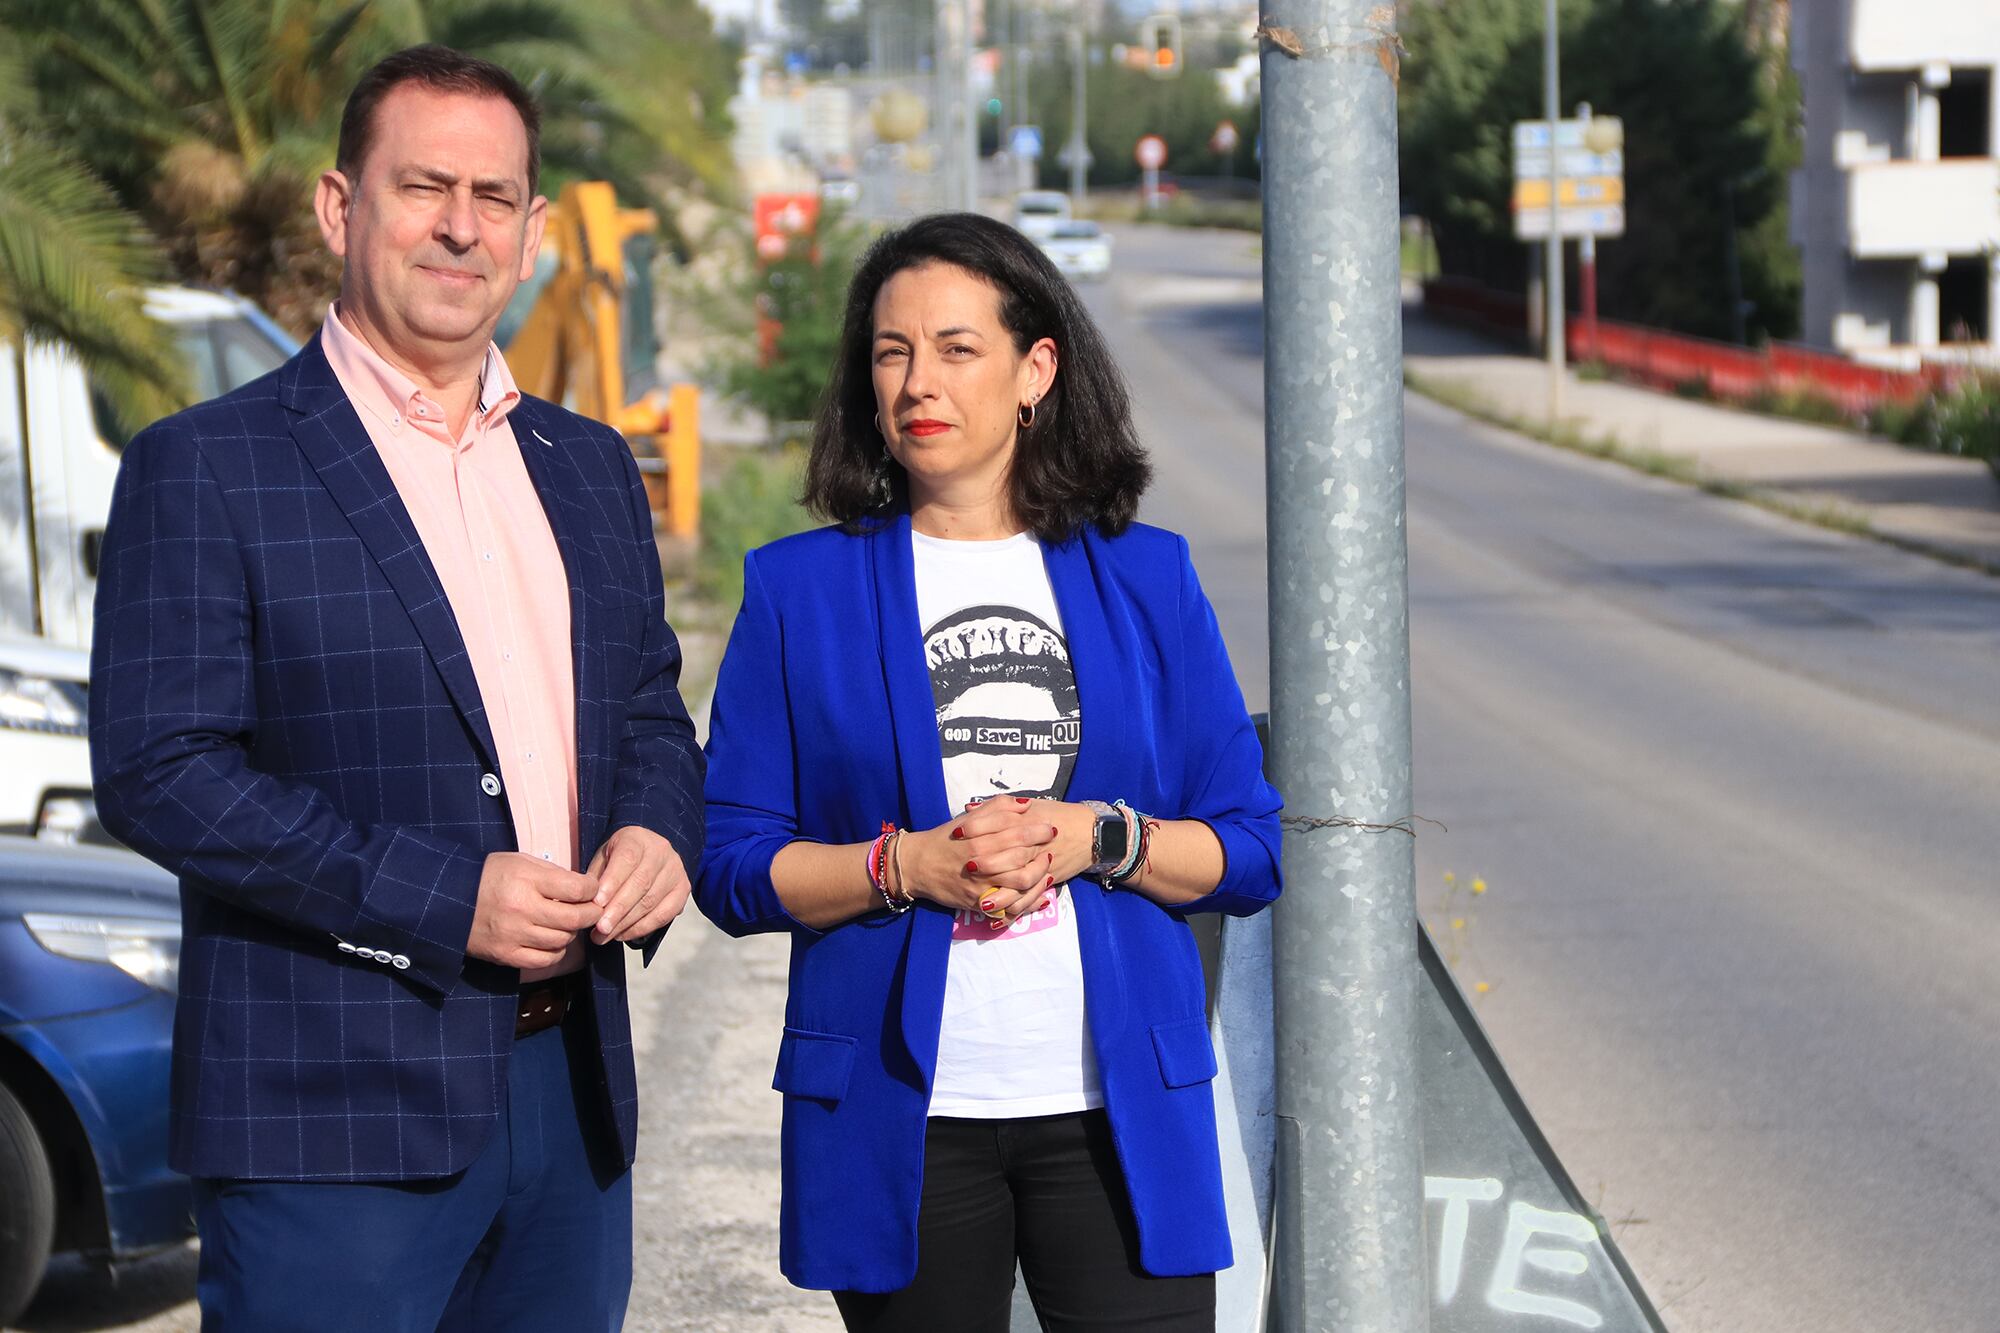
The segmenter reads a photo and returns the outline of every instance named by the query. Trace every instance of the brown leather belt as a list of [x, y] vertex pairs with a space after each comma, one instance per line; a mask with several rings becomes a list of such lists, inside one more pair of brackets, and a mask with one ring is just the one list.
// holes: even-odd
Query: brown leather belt
[[517, 1040], [559, 1025], [573, 1006], [580, 1004], [581, 994], [578, 979], [583, 973], [570, 973], [524, 989], [519, 993], [515, 1034]]

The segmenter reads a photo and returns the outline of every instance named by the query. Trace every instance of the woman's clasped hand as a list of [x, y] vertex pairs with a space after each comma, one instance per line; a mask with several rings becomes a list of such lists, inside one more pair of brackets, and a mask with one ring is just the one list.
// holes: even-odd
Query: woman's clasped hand
[[899, 852], [903, 895], [926, 898], [950, 909], [978, 912], [989, 920], [1010, 923], [1040, 910], [1060, 885], [1089, 867], [1092, 816], [1088, 808], [1076, 804], [1015, 796], [971, 800], [962, 814], [933, 828], [905, 835]]

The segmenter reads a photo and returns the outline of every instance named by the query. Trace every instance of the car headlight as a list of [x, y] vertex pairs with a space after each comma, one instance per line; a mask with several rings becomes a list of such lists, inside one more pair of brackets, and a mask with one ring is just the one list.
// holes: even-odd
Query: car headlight
[[86, 735], [88, 713], [86, 688], [80, 683], [26, 674], [7, 668], [0, 668], [0, 726], [44, 733], [80, 736]]
[[157, 919], [61, 915], [29, 913], [22, 918], [32, 937], [47, 951], [65, 958], [113, 965], [142, 983], [170, 994], [176, 989], [182, 930], [178, 922]]

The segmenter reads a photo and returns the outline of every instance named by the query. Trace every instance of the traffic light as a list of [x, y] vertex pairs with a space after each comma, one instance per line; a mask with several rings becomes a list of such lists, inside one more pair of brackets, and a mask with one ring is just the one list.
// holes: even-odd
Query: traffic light
[[1140, 46], [1146, 71], [1157, 78], [1179, 77], [1182, 65], [1182, 38], [1180, 16], [1176, 13], [1163, 13], [1148, 17], [1142, 25]]

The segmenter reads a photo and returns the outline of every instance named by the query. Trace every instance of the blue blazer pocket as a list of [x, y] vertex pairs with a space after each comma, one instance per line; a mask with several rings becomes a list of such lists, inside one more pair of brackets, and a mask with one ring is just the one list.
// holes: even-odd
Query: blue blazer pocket
[[785, 1027], [772, 1086], [780, 1093], [833, 1103], [844, 1097], [850, 1080], [856, 1043], [854, 1038]]
[[1217, 1075], [1218, 1067], [1205, 1018], [1196, 1017], [1153, 1025], [1151, 1033], [1164, 1083], [1169, 1087], [1189, 1086], [1211, 1080]]

